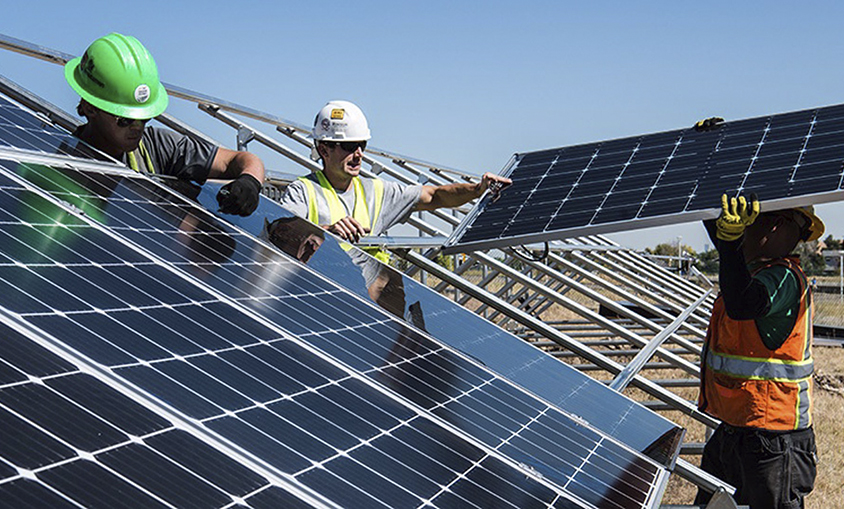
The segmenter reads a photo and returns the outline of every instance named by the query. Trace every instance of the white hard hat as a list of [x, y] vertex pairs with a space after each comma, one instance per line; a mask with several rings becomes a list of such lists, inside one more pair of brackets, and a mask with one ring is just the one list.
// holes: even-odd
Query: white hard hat
[[339, 100], [335, 100], [327, 103], [316, 116], [312, 133], [314, 140], [323, 141], [363, 141], [372, 139], [366, 118], [360, 108], [351, 102]]

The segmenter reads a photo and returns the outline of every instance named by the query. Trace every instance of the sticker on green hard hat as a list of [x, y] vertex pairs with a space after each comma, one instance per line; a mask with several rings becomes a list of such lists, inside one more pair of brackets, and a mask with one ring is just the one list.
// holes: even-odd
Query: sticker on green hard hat
[[168, 95], [159, 80], [157, 67], [152, 56], [135, 37], [113, 33], [96, 40], [88, 47], [83, 57], [70, 60], [65, 67], [65, 77], [69, 84], [85, 101], [102, 110], [117, 116], [138, 119], [148, 119], [163, 113], [168, 104]]
[[134, 94], [135, 100], [139, 103], [143, 103], [147, 102], [150, 96], [150, 91], [149, 87], [145, 84], [140, 84], [135, 90]]
[[94, 67], [94, 61], [89, 56], [87, 51], [83, 56], [79, 66], [80, 71], [90, 80], [99, 87], [104, 88], [105, 84], [100, 81], [93, 73]]

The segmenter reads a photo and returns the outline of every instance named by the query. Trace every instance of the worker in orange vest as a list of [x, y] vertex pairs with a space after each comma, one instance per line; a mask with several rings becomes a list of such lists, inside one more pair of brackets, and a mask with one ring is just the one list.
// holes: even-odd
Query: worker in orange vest
[[[754, 509], [803, 508], [803, 499], [813, 488], [816, 472], [817, 456], [812, 421], [812, 292], [797, 256], [789, 255], [799, 242], [816, 240], [824, 233], [824, 225], [811, 206], [760, 213], [760, 204], [755, 195], [729, 198], [724, 194], [720, 217], [706, 225], [720, 254], [719, 280], [721, 292], [714, 305], [702, 354], [699, 409], [723, 421], [705, 445], [701, 468], [736, 487], [735, 500]], [[712, 495], [700, 490], [695, 501], [698, 505], [707, 503]]]

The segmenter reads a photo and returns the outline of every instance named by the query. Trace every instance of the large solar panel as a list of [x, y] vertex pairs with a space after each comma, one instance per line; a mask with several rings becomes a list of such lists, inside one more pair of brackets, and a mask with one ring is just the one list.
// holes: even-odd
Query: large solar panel
[[[597, 428], [665, 465], [671, 466], [678, 452], [683, 433], [682, 428], [523, 341], [519, 338], [447, 299], [427, 287], [368, 256], [347, 253], [335, 239], [307, 221], [297, 218], [284, 209], [272, 203], [264, 203], [253, 217], [231, 219], [248, 232], [268, 238], [286, 253], [306, 261], [308, 267], [366, 299], [372, 298], [367, 285], [367, 274], [376, 273], [387, 281], [378, 298], [379, 305], [429, 333], [435, 338], [481, 362], [487, 367], [557, 406], [575, 414]], [[208, 183], [198, 198], [207, 207], [214, 207], [216, 186]]]
[[723, 123], [709, 130], [686, 129], [514, 155], [505, 172], [515, 182], [495, 201], [483, 200], [447, 242], [449, 252], [527, 243], [582, 235], [685, 222], [718, 216], [721, 194], [756, 193], [767, 210], [841, 200], [844, 153], [844, 104], [820, 108]]
[[[155, 260], [36, 193], [6, 181], [1, 190], [4, 211], [15, 219], [1, 223], [3, 262], [0, 266], [1, 308], [113, 377], [183, 418], [195, 428], [222, 441], [343, 506], [441, 506], [467, 497], [495, 504], [521, 503], [540, 506], [578, 507], [586, 500], [594, 504], [613, 499], [621, 507], [644, 507], [661, 469], [630, 451], [586, 429], [574, 429], [579, 448], [563, 449], [563, 418], [546, 409], [517, 407], [522, 412], [530, 412], [537, 436], [526, 425], [502, 432], [509, 440], [492, 448], [388, 392], [254, 317], [232, 303], [201, 288], [164, 261]], [[190, 206], [161, 200], [163, 190], [142, 179], [117, 179], [98, 219], [123, 234], [138, 233], [141, 228], [127, 226], [120, 218], [143, 218], [151, 235], [155, 221], [185, 220]], [[521, 456], [536, 472], [508, 457], [510, 441], [525, 440], [529, 445], [542, 438], [549, 441], [541, 456]], [[524, 405], [522, 394], [487, 377], [487, 397], [512, 405]], [[256, 252], [255, 267], [295, 265], [272, 253]], [[28, 167], [5, 159], [2, 166], [19, 174], [51, 169]], [[618, 470], [629, 471], [633, 477], [617, 489]], [[195, 275], [226, 270], [210, 262]], [[127, 458], [118, 468], [144, 470]], [[301, 277], [299, 291], [317, 280]], [[407, 390], [424, 390], [422, 384], [406, 383]], [[591, 453], [606, 457], [602, 460], [585, 460]], [[243, 302], [260, 304], [260, 296], [255, 296]], [[170, 245], [178, 247], [181, 240], [170, 238]], [[486, 375], [476, 368], [472, 373], [479, 378]]]
[[[648, 503], [662, 469], [525, 392], [321, 278], [276, 254], [247, 236], [237, 234], [197, 207], [173, 199], [168, 191], [146, 180], [20, 164], [10, 170], [45, 187], [52, 181], [51, 191], [133, 244], [143, 246], [160, 261], [180, 269], [298, 339], [307, 342], [404, 401], [421, 414], [502, 454], [579, 499], [598, 505], [607, 500], [624, 507], [640, 507]], [[25, 299], [0, 302], [53, 336], [74, 331], [73, 346], [149, 392], [160, 394], [184, 412], [255, 453], [269, 449], [266, 439], [249, 432], [251, 427], [296, 438], [294, 450], [273, 451], [296, 468], [306, 469], [308, 463], [330, 461], [332, 440], [300, 433], [313, 427], [301, 413], [319, 402], [288, 404], [299, 392], [308, 397], [316, 388], [352, 385], [347, 391], [321, 398], [330, 405], [366, 391], [367, 385], [346, 370], [320, 363], [294, 342], [255, 324], [248, 328], [231, 326], [238, 311], [168, 276], [166, 268], [109, 248], [109, 255], [89, 260], [63, 255], [60, 265], [81, 264], [71, 275], [54, 275], [54, 267], [41, 267], [43, 248], [34, 261], [17, 255], [16, 262], [38, 264], [0, 275], [12, 294], [14, 288], [31, 288]], [[233, 363], [240, 359], [231, 338], [240, 338], [254, 356], [290, 376], [281, 394], [247, 393], [222, 379], [227, 365], [207, 364], [208, 350]], [[392, 419], [374, 428], [384, 430], [415, 419], [412, 411], [397, 403]], [[104, 274], [100, 267], [110, 267], [118, 258], [131, 260], [131, 271], [121, 263], [118, 274]], [[108, 293], [83, 286], [93, 278], [101, 280], [100, 288], [118, 287]], [[322, 475], [301, 474], [305, 484], [322, 482]], [[61, 282], [67, 293], [59, 293], [41, 280]], [[108, 240], [91, 231], [80, 237], [96, 236], [95, 245], [102, 247]], [[156, 298], [132, 293], [151, 287]], [[367, 410], [355, 407], [344, 412], [353, 415], [367, 414]], [[274, 415], [267, 416], [263, 406], [272, 404]], [[153, 338], [171, 337], [166, 347]], [[11, 238], [28, 238], [23, 232], [12, 232]], [[229, 418], [224, 412], [237, 412], [241, 419]], [[261, 369], [247, 373], [260, 380]], [[366, 401], [379, 401], [377, 395], [368, 395]], [[385, 400], [377, 408], [391, 408]], [[252, 366], [235, 364], [241, 371]], [[131, 281], [130, 289], [119, 286]]]
[[4, 435], [0, 443], [0, 505], [7, 507], [161, 507], [169, 505], [219, 507], [242, 501], [255, 506], [306, 507], [305, 502], [283, 487], [232, 459], [177, 425], [133, 400], [5, 323], [0, 323], [0, 427]]
[[[427, 288], [385, 267], [381, 271], [390, 271], [390, 279], [401, 279], [399, 295], [403, 304], [412, 303], [436, 338], [481, 361], [490, 368], [534, 392], [553, 404], [567, 409], [597, 428], [669, 467], [673, 466], [683, 434], [681, 428], [575, 370], [564, 365], [497, 327], [432, 292]], [[101, 195], [110, 195], [115, 184], [96, 173], [70, 172], [75, 178], [62, 177], [66, 172], [51, 171], [41, 172], [21, 167], [22, 175], [52, 192], [97, 220], [104, 221]], [[349, 258], [332, 237], [310, 262], [310, 266], [332, 280], [364, 297], [369, 297], [360, 266]], [[144, 246], [160, 246], [159, 238], [174, 235], [180, 238], [189, 238], [182, 232], [173, 232], [171, 223], [158, 221], [147, 225], [145, 214], [128, 205], [122, 221], [128, 226], [118, 227]], [[220, 233], [209, 221], [201, 221], [195, 236], [203, 238], [201, 251], [193, 254], [209, 264], [219, 261], [227, 251], [239, 249], [230, 236]], [[25, 118], [32, 125], [38, 125], [53, 146], [66, 147], [75, 144], [61, 132], [16, 103], [8, 101], [9, 118]], [[249, 218], [231, 218], [247, 231], [256, 234], [263, 230], [265, 216], [271, 220], [289, 218], [290, 213], [273, 203], [266, 202]], [[199, 198], [210, 210], [216, 208], [215, 194], [218, 187], [208, 183]], [[235, 277], [227, 271], [218, 288], [234, 298], [241, 294], [229, 291], [231, 277], [245, 278], [242, 274]], [[168, 247], [161, 256], [178, 261], [191, 249], [181, 245], [177, 254]], [[304, 220], [286, 227], [287, 237], [310, 226]], [[201, 263], [188, 267], [194, 273], [203, 271]], [[255, 283], [243, 280], [236, 285], [244, 288]], [[370, 264], [380, 265], [363, 254]], [[142, 228], [132, 233], [133, 225]]]
[[[447, 506], [456, 504], [575, 507], [586, 506], [647, 507], [657, 503], [666, 474], [658, 464], [488, 371], [483, 366], [393, 318], [249, 236], [234, 231], [203, 210], [143, 178], [35, 164], [38, 159], [8, 153], [0, 159], [0, 306], [5, 317], [27, 327], [29, 340], [53, 344], [73, 368], [129, 390], [152, 413], [177, 416], [196, 438], [212, 448], [237, 451], [239, 467], [258, 465], [293, 486], [346, 506]], [[126, 455], [106, 465], [165, 504], [180, 505], [179, 498], [193, 496], [169, 483], [168, 468], [143, 468], [148, 450], [128, 446]], [[32, 484], [84, 505], [114, 505], [86, 487], [98, 479], [90, 468], [77, 473], [72, 485], [47, 480], [60, 469], [49, 469]], [[4, 486], [29, 475], [9, 452]], [[214, 484], [191, 469], [170, 468], [204, 486]], [[35, 401], [32, 422], [40, 427], [43, 409]], [[228, 493], [209, 490], [209, 495], [236, 502]], [[73, 453], [90, 462], [90, 455], [78, 448]], [[16, 440], [8, 442], [12, 448], [28, 449]], [[258, 496], [245, 502], [260, 505]]]

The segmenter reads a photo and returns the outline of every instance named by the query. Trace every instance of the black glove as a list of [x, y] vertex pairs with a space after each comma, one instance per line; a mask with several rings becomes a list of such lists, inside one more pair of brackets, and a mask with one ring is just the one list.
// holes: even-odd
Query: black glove
[[715, 128], [720, 126], [724, 121], [724, 119], [720, 117], [712, 117], [696, 122], [693, 127], [697, 131], [708, 131]]
[[220, 211], [224, 213], [243, 216], [247, 216], [256, 210], [259, 202], [259, 197], [263, 184], [250, 174], [242, 174], [236, 179], [222, 187], [216, 197], [218, 202]]

